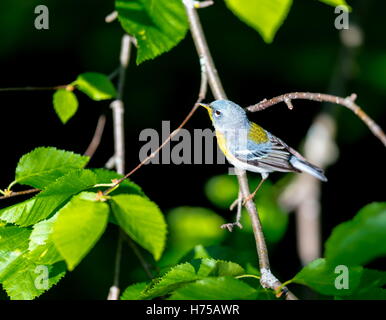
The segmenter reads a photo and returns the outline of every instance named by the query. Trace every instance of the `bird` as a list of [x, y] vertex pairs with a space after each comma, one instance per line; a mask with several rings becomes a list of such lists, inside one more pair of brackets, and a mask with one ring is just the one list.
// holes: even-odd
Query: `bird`
[[280, 139], [250, 120], [248, 118], [245, 110], [237, 104], [228, 100], [216, 100], [208, 104], [200, 103], [201, 106], [206, 108], [212, 121], [220, 150], [222, 151], [229, 162], [236, 168], [261, 174], [262, 179], [254, 192], [244, 199], [244, 204], [249, 200], [254, 198], [256, 193], [264, 182], [272, 172], [293, 172], [300, 173], [304, 172], [313, 176], [322, 181], [328, 181], [322, 169], [308, 162], [303, 156]]

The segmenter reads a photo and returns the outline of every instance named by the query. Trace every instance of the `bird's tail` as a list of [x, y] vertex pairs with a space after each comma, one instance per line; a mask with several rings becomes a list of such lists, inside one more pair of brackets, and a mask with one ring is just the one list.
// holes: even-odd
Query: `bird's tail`
[[304, 160], [302, 160], [297, 157], [293, 155], [292, 155], [290, 159], [290, 164], [291, 162], [292, 166], [299, 170], [303, 172], [305, 172], [321, 180], [322, 181], [327, 181], [327, 179], [325, 175], [324, 176], [324, 171], [318, 167]]

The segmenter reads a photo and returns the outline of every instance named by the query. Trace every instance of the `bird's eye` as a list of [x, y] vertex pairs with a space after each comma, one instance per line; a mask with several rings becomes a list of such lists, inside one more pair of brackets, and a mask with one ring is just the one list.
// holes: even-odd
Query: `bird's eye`
[[215, 110], [214, 114], [216, 114], [214, 115], [218, 117], [222, 114], [221, 113], [219, 110]]

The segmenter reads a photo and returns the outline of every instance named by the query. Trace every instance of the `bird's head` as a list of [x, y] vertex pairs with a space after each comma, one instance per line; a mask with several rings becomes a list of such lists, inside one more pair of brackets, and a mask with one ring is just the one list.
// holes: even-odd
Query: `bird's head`
[[212, 121], [215, 128], [220, 130], [225, 129], [238, 129], [242, 125], [248, 121], [245, 110], [238, 105], [228, 100], [216, 100], [209, 104], [199, 104], [206, 108]]

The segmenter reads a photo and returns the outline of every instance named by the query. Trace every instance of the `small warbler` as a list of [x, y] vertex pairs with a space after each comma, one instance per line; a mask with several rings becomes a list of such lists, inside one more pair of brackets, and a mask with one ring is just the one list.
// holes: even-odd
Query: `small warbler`
[[253, 122], [248, 120], [245, 110], [238, 105], [228, 100], [216, 100], [208, 105], [204, 104], [199, 104], [207, 109], [214, 126], [219, 147], [231, 164], [237, 168], [244, 170], [260, 173], [263, 178], [256, 189], [245, 201], [249, 200], [253, 198], [260, 186], [268, 177], [269, 173], [276, 171], [285, 172], [305, 172], [323, 181], [328, 181], [325, 176], [323, 170], [310, 163], [301, 155], [278, 138]]

